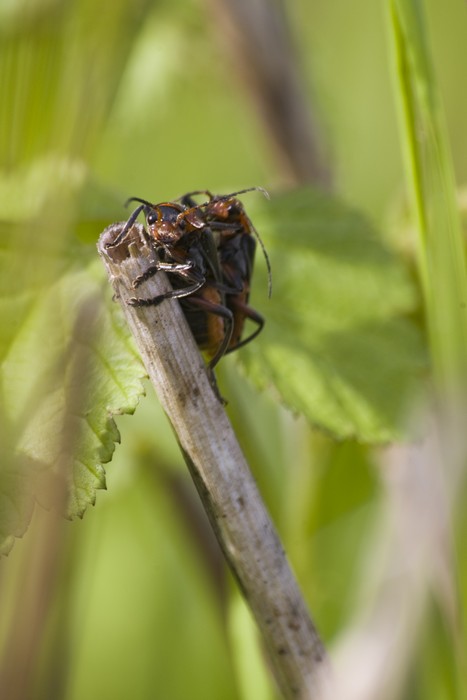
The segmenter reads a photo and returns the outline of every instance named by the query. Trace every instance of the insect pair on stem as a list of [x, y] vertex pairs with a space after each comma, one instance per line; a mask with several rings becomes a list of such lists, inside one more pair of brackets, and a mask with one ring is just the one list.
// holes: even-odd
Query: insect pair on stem
[[[267, 265], [269, 280], [269, 293], [271, 289], [271, 273], [269, 260], [263, 244], [237, 195], [253, 190], [259, 190], [268, 195], [262, 188], [252, 188], [225, 195], [213, 195], [207, 190], [194, 191], [184, 195], [178, 201], [155, 204], [136, 197], [130, 198], [127, 203], [138, 201], [139, 205], [133, 212], [121, 232], [109, 247], [116, 247], [125, 240], [140, 213], [145, 215], [149, 241], [157, 256], [156, 262], [132, 282], [135, 290], [160, 270], [170, 274], [172, 289], [154, 298], [133, 298], [128, 302], [134, 306], [156, 306], [166, 299], [178, 298], [187, 321], [198, 345], [210, 357], [209, 368], [213, 369], [222, 356], [243, 346], [255, 338], [264, 326], [264, 318], [248, 304], [257, 238], [260, 243]], [[242, 340], [246, 319], [256, 324], [256, 328]], [[198, 204], [194, 198], [203, 194], [208, 200]]]

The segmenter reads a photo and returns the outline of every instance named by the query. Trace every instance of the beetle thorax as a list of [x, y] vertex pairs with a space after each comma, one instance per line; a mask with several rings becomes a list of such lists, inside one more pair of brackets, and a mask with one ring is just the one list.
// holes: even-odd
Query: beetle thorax
[[149, 233], [157, 242], [163, 245], [175, 245], [183, 235], [183, 233], [176, 222], [164, 221], [156, 223], [149, 227]]

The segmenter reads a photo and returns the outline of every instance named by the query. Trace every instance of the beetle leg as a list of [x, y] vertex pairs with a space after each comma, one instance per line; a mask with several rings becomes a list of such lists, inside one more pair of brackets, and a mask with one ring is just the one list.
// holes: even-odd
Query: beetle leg
[[212, 193], [208, 190], [197, 190], [193, 191], [190, 191], [178, 199], [184, 206], [195, 207], [203, 205], [199, 205], [192, 199], [193, 195], [201, 195], [201, 194], [205, 195], [209, 198], [210, 202], [213, 198]]
[[122, 230], [113, 242], [106, 245], [107, 248], [117, 247], [121, 242], [125, 239], [132, 227], [140, 213], [146, 207], [143, 204], [136, 208], [127, 221], [125, 225]]
[[209, 227], [214, 231], [230, 231], [234, 234], [243, 232], [243, 228], [240, 223], [235, 221], [233, 222], [224, 221], [220, 221], [209, 219]]
[[192, 295], [202, 287], [205, 283], [205, 279], [204, 278], [186, 287], [179, 289], [172, 289], [155, 297], [146, 299], [142, 298], [130, 298], [127, 303], [132, 306], [138, 306], [142, 307], [151, 306], [156, 306], [163, 302], [166, 299], [180, 298]]
[[225, 306], [203, 298], [201, 297], [194, 296], [189, 299], [189, 304], [195, 306], [209, 313], [219, 316], [225, 320], [225, 331], [224, 336], [212, 359], [209, 361], [209, 367], [212, 371], [222, 357], [227, 351], [232, 335], [234, 319], [232, 312]]
[[146, 271], [134, 279], [132, 287], [136, 289], [138, 287], [144, 282], [154, 275], [159, 271], [172, 272], [172, 273], [181, 272], [186, 272], [192, 268], [192, 263], [190, 262], [182, 264], [183, 263], [167, 263], [158, 261], [153, 265], [149, 267]]
[[259, 313], [237, 298], [233, 297], [230, 302], [234, 312], [237, 311], [241, 312], [246, 317], [259, 326], [248, 336], [233, 346], [226, 350], [226, 354], [234, 351], [245, 345], [257, 337], [263, 328], [265, 323], [264, 318]]

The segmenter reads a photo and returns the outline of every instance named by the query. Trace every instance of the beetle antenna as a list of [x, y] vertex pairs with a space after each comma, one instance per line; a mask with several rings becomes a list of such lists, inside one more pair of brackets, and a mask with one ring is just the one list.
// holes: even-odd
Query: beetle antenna
[[[254, 233], [258, 240], [266, 263], [268, 275], [268, 296], [270, 299], [272, 292], [272, 273], [270, 261], [266, 248], [258, 232], [250, 220], [250, 224]], [[230, 194], [229, 196], [234, 196], [246, 193], [253, 191], [260, 191], [269, 201], [270, 197], [269, 192], [264, 188], [260, 186], [256, 186], [248, 188]]]
[[[193, 192], [189, 194], [207, 194], [210, 198], [210, 200], [219, 200], [226, 199], [253, 191], [259, 191], [268, 199], [270, 199], [270, 195], [266, 189], [260, 186], [255, 186], [224, 195], [212, 195], [208, 190]], [[259, 242], [267, 266], [268, 278], [268, 296], [270, 299], [272, 292], [272, 273], [269, 256], [268, 255], [264, 244], [258, 232], [250, 220], [248, 220], [255, 235]]]
[[[244, 189], [230, 193], [225, 194], [215, 195], [209, 190], [195, 190], [188, 193], [180, 197], [175, 201], [179, 201], [185, 198], [190, 197], [193, 195], [205, 195], [209, 198], [209, 202], [213, 200], [221, 200], [230, 198], [239, 195], [253, 191], [258, 191], [262, 193], [267, 199], [270, 199], [270, 195], [266, 189], [260, 186], [254, 186], [249, 188]], [[197, 206], [204, 206], [204, 204], [196, 205]]]
[[[270, 299], [272, 292], [272, 273], [270, 261], [266, 248], [257, 230], [252, 223], [250, 219], [249, 222], [254, 233], [259, 242], [266, 263], [268, 275], [268, 296]], [[260, 191], [268, 200], [270, 197], [269, 192], [264, 188], [260, 186], [256, 186], [248, 188], [235, 192], [231, 193], [228, 195], [221, 195], [219, 198], [221, 199], [225, 197], [231, 197], [246, 193], [253, 191]]]
[[[267, 266], [268, 278], [268, 296], [270, 299], [272, 292], [272, 271], [269, 257], [264, 244], [258, 232], [248, 217], [247, 217], [251, 227], [255, 235], [259, 242]], [[206, 191], [204, 192], [208, 193], [212, 200], [221, 199], [219, 200], [225, 199], [253, 191], [259, 191], [268, 199], [270, 199], [270, 195], [266, 189], [260, 186], [256, 186], [248, 188], [224, 195], [216, 195], [212, 196], [210, 192]], [[202, 191], [198, 192], [202, 194]]]
[[212, 199], [223, 199], [232, 197], [253, 191], [258, 191], [262, 193], [267, 199], [270, 199], [270, 195], [266, 189], [260, 186], [254, 186], [248, 188], [237, 191], [223, 195], [215, 195]]
[[131, 198], [127, 199], [124, 205], [126, 208], [132, 202], [137, 202], [141, 204], [143, 204], [150, 207], [150, 208], [154, 208], [154, 204], [153, 204], [146, 200], [138, 197], [129, 197]]
[[250, 220], [251, 227], [260, 245], [266, 263], [268, 276], [268, 298], [270, 298], [272, 294], [272, 271], [269, 256], [267, 252], [266, 248], [257, 230], [254, 226]]

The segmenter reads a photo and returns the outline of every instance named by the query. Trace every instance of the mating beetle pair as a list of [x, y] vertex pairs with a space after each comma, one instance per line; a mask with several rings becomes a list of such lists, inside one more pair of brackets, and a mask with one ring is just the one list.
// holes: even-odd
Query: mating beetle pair
[[[169, 298], [178, 298], [197, 344], [210, 358], [209, 367], [213, 369], [224, 354], [234, 351], [254, 339], [264, 327], [264, 318], [248, 305], [256, 244], [255, 235], [260, 242], [266, 261], [270, 280], [270, 265], [265, 249], [242, 204], [235, 196], [251, 190], [244, 190], [226, 195], [213, 195], [206, 190], [191, 192], [181, 197], [179, 201], [154, 204], [136, 197], [129, 200], [139, 203], [119, 235], [111, 245], [116, 246], [123, 241], [141, 212], [145, 214], [150, 243], [154, 246], [158, 261], [132, 283], [135, 289], [161, 269], [170, 275], [173, 289], [154, 298], [132, 298], [129, 303], [135, 306], [156, 305]], [[242, 335], [246, 319], [253, 321], [258, 327], [243, 340]], [[194, 197], [204, 194], [208, 201], [198, 204]]]

